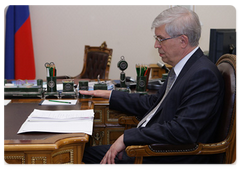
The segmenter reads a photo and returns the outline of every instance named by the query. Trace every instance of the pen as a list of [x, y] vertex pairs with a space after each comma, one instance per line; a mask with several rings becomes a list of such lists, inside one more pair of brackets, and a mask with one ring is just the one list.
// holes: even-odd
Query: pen
[[140, 76], [140, 68], [139, 64], [136, 64], [136, 68], [137, 76]]
[[150, 69], [147, 65], [145, 68], [144, 76], [146, 76]]
[[144, 76], [146, 76], [148, 71], [148, 69], [146, 69], [145, 73], [144, 71]]
[[71, 102], [62, 101], [54, 100], [50, 100], [48, 101], [53, 102], [64, 103], [71, 104]]

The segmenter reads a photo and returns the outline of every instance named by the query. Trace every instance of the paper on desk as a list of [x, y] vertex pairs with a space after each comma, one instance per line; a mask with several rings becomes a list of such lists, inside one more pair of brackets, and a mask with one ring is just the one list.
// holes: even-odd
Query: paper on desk
[[8, 105], [11, 101], [12, 100], [4, 100], [4, 106]]
[[[44, 100], [41, 104], [42, 105], [76, 105], [77, 101], [78, 100], [53, 100], [56, 101], [60, 101], [58, 102], [53, 102], [48, 100]], [[71, 102], [69, 103], [60, 103], [62, 102]]]
[[85, 133], [91, 135], [92, 135], [93, 123], [94, 111], [92, 110], [63, 110], [55, 111], [39, 110], [35, 109], [30, 115], [20, 128], [18, 132], [18, 134], [22, 133], [31, 132], [44, 132], [65, 133]]

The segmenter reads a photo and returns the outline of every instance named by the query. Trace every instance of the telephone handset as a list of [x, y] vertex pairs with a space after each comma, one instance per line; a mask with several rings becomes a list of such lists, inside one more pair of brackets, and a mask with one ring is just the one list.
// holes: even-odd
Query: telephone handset
[[165, 70], [167, 74], [170, 70], [165, 66], [165, 64], [160, 61], [158, 61], [157, 64], [159, 67], [165, 69]]

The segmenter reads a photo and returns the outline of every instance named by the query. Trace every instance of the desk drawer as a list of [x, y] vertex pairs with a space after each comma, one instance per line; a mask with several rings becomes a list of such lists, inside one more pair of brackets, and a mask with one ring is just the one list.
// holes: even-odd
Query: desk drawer
[[124, 113], [119, 111], [108, 109], [110, 108], [106, 108], [106, 111], [105, 124], [118, 125], [119, 127], [118, 120], [121, 116], [126, 116], [128, 115]]
[[24, 153], [25, 152], [5, 152], [4, 157], [6, 163], [11, 164], [25, 164], [26, 162], [26, 157]]
[[120, 111], [113, 110], [109, 109], [109, 103], [104, 102], [95, 102], [94, 105], [94, 113], [95, 111], [94, 120], [94, 125], [107, 125], [107, 127], [109, 123], [111, 125], [115, 125], [119, 126], [118, 121], [119, 117], [124, 116], [126, 116], [130, 114], [126, 114]]
[[122, 135], [124, 131], [125, 127], [126, 126], [120, 125], [119, 125], [118, 120], [121, 116], [125, 116], [129, 115], [119, 111], [109, 109], [109, 103], [107, 102], [95, 102], [94, 105], [94, 113], [95, 111], [94, 120], [94, 125], [93, 134], [90, 139], [90, 146], [103, 145], [113, 144], [118, 137]]
[[108, 144], [112, 144], [124, 133], [124, 129], [126, 128], [123, 127], [106, 127], [105, 130], [106, 137], [105, 139], [106, 141], [105, 142], [108, 146]]
[[94, 106], [94, 114], [95, 112], [94, 117], [94, 125], [102, 125], [104, 124], [105, 114], [104, 115], [106, 108], [107, 110], [107, 106], [103, 105], [96, 105], [98, 106]]

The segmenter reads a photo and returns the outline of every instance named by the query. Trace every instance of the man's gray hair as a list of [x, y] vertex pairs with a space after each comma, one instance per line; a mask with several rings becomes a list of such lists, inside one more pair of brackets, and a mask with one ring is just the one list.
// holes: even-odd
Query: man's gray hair
[[166, 33], [170, 35], [172, 37], [183, 34], [187, 36], [189, 40], [189, 44], [192, 46], [196, 46], [199, 44], [199, 40], [201, 36], [201, 26], [198, 15], [194, 12], [184, 7], [179, 6], [175, 6], [177, 7], [170, 8], [164, 11], [158, 15], [155, 19], [152, 24], [152, 29], [162, 26], [162, 25], [166, 25], [165, 28]]

